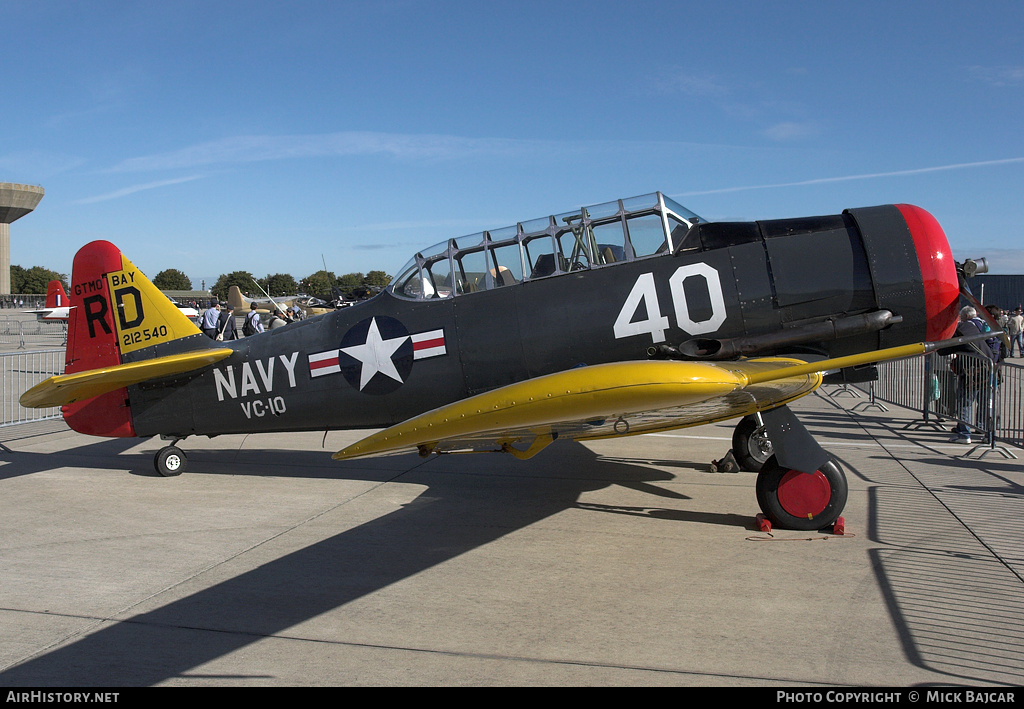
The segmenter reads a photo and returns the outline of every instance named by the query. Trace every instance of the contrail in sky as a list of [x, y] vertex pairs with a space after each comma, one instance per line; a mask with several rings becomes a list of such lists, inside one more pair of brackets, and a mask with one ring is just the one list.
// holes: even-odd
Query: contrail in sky
[[108, 193], [75, 201], [74, 204], [89, 204], [119, 198], [136, 192], [178, 184], [198, 179], [200, 179], [200, 174], [191, 176], [141, 184], [128, 187]]
[[1018, 163], [1024, 162], [1024, 157], [1002, 159], [973, 162], [879, 173], [872, 173], [824, 178], [818, 178], [792, 182], [761, 185], [753, 185], [678, 193], [671, 197], [681, 197], [718, 194], [751, 190], [813, 185], [847, 181], [886, 177], [913, 175], [935, 172]]

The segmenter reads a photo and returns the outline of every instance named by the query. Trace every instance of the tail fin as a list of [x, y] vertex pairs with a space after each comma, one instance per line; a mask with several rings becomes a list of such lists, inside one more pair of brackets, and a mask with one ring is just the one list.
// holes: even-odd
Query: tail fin
[[54, 308], [67, 307], [69, 304], [68, 296], [60, 280], [51, 280], [48, 284], [47, 295], [45, 303], [45, 308]]
[[[85, 246], [76, 254], [73, 265], [68, 333], [65, 362], [65, 374], [110, 367], [147, 358], [141, 350], [183, 338], [201, 334], [198, 328], [123, 255], [117, 247], [107, 241], [95, 241]], [[125, 387], [84, 400], [65, 405], [62, 410], [66, 423], [75, 430], [92, 435], [111, 436], [135, 436]]]
[[236, 313], [239, 314], [249, 310], [249, 305], [237, 285], [232, 285], [229, 289], [227, 303], [233, 307]]

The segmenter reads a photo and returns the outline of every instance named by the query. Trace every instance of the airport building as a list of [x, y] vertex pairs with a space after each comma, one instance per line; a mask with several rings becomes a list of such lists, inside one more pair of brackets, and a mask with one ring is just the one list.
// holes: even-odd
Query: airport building
[[188, 303], [195, 302], [204, 306], [208, 304], [210, 300], [214, 299], [213, 294], [208, 290], [163, 290], [164, 295], [173, 300], [180, 303]]
[[1022, 306], [1024, 302], [1024, 275], [980, 274], [969, 279], [968, 284], [972, 292], [983, 305], [996, 305], [1005, 309], [1011, 309]]
[[42, 198], [45, 192], [43, 188], [39, 186], [12, 183], [0, 182], [0, 295], [9, 295], [11, 291], [10, 270], [10, 224], [18, 219], [34, 210]]

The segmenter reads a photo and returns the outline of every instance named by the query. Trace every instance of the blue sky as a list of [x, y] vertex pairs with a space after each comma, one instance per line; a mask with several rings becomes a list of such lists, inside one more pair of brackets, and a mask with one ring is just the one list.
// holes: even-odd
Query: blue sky
[[177, 267], [199, 285], [234, 270], [304, 276], [326, 266], [337, 273], [398, 269], [415, 251], [444, 239], [613, 199], [661, 190], [708, 219], [762, 219], [837, 213], [849, 207], [908, 201], [931, 211], [945, 228], [957, 258], [987, 256], [995, 273], [1024, 273], [1024, 2], [585, 2], [533, 1], [208, 2], [0, 0], [5, 29], [0, 49], [0, 180], [42, 185], [47, 193], [37, 210], [11, 226], [12, 263], [70, 272], [74, 251], [92, 239], [109, 239], [149, 275]]

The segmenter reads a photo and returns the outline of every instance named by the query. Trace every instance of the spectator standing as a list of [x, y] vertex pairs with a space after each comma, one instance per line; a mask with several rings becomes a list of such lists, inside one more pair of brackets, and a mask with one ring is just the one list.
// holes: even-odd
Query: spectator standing
[[255, 302], [250, 305], [250, 312], [246, 317], [243, 327], [243, 335], [247, 337], [264, 332], [264, 327], [261, 321], [257, 310], [258, 306]]
[[[957, 399], [957, 422], [951, 442], [971, 445], [971, 431], [972, 411], [984, 386], [987, 372], [981, 359], [969, 355], [979, 350], [993, 362], [993, 367], [999, 360], [999, 348], [1001, 343], [999, 337], [992, 337], [979, 344], [977, 350], [967, 345], [962, 348], [963, 354], [955, 354], [950, 361], [950, 368], [957, 377], [956, 395]], [[991, 331], [990, 326], [979, 317], [975, 308], [968, 306], [961, 309], [957, 331], [958, 336], [970, 336]]]
[[284, 313], [279, 309], [275, 309], [268, 323], [268, 329], [275, 329], [286, 325], [290, 322], [284, 317]]
[[217, 302], [212, 302], [208, 308], [203, 313], [201, 317], [201, 328], [204, 334], [212, 339], [216, 339], [218, 332], [220, 313], [220, 304]]
[[1018, 356], [1024, 356], [1024, 315], [1021, 308], [1017, 307], [1010, 316], [1008, 320], [1007, 330], [1010, 341], [1009, 352], [1008, 356], [1012, 357], [1016, 345]]
[[232, 305], [224, 303], [220, 314], [218, 326], [218, 339], [225, 341], [235, 340], [240, 338], [239, 337]]

